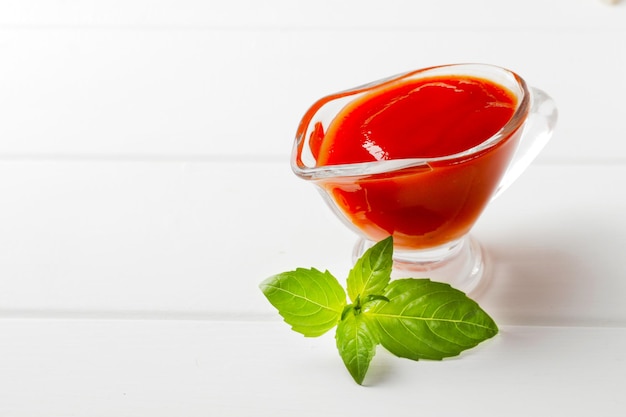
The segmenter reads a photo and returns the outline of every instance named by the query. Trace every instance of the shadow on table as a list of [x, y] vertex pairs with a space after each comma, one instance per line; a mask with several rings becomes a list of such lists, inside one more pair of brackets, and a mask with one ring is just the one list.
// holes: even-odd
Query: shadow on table
[[626, 230], [626, 226], [618, 226], [612, 230], [597, 228], [597, 222], [580, 218], [576, 225], [556, 222], [539, 234], [536, 230], [519, 231], [509, 234], [496, 242], [483, 242], [488, 264], [486, 282], [473, 296], [500, 324], [527, 325], [609, 325], [622, 323], [626, 318], [626, 309], [621, 299], [626, 293]]

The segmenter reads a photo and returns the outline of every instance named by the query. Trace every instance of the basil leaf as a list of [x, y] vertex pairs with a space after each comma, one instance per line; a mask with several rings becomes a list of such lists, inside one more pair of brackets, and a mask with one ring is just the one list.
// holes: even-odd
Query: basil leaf
[[376, 352], [377, 341], [375, 335], [375, 329], [370, 322], [368, 317], [364, 314], [354, 314], [351, 310], [342, 321], [338, 325], [335, 336], [336, 340], [336, 344], [343, 362], [351, 375], [356, 382], [361, 385], [369, 367], [369, 365]]
[[371, 246], [358, 260], [350, 271], [347, 280], [347, 288], [348, 294], [352, 302], [356, 302], [357, 297], [365, 298], [365, 296], [372, 294], [380, 294], [389, 282], [392, 268], [393, 241], [391, 236]]
[[261, 290], [273, 306], [277, 308], [279, 313], [294, 331], [301, 333], [308, 337], [314, 337], [322, 335], [335, 326], [340, 319], [343, 310], [346, 304], [346, 293], [334, 276], [327, 271], [322, 272], [314, 268], [308, 269], [299, 268], [294, 271], [285, 272], [271, 277], [260, 284]]
[[497, 334], [498, 329], [494, 321], [481, 309], [477, 303], [467, 297], [464, 293], [453, 288], [446, 284], [423, 279], [410, 278], [391, 281], [383, 293], [390, 302], [379, 303], [366, 313], [378, 324], [378, 335], [380, 343], [394, 355], [415, 360], [424, 359], [438, 360], [446, 357], [455, 356], [462, 352]]

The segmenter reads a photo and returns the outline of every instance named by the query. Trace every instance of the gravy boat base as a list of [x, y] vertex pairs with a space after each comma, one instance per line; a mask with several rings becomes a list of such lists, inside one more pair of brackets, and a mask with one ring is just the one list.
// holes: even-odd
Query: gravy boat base
[[[394, 249], [392, 278], [427, 278], [433, 281], [448, 283], [453, 287], [468, 294], [475, 294], [485, 286], [488, 276], [486, 269], [485, 253], [479, 242], [470, 235], [466, 235], [462, 238], [445, 245], [426, 250], [414, 251]], [[353, 252], [353, 262], [363, 255], [366, 250], [373, 246], [375, 242], [360, 238], [355, 244]]]

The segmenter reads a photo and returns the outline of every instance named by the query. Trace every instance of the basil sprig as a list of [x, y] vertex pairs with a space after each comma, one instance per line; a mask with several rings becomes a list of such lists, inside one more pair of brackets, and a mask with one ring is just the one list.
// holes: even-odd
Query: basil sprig
[[336, 327], [336, 344], [343, 362], [357, 384], [362, 384], [378, 344], [396, 356], [416, 360], [424, 359], [437, 360], [457, 355], [496, 335], [498, 331], [496, 323], [478, 304], [463, 293], [447, 284], [424, 279], [408, 278], [391, 280], [393, 245], [392, 237], [388, 237], [367, 250], [350, 271], [347, 280], [347, 293], [350, 303], [346, 299], [346, 293], [335, 277], [328, 271], [322, 272], [314, 268], [308, 269], [301, 268], [272, 276], [261, 283], [260, 287], [266, 297], [293, 330], [309, 337], [317, 337]]

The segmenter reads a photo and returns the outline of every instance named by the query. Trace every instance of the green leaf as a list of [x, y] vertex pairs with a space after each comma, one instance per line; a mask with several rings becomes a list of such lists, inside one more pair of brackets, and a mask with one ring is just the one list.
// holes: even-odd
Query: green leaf
[[260, 284], [260, 288], [272, 305], [278, 309], [279, 313], [287, 323], [291, 325], [293, 330], [309, 337], [314, 337], [322, 335], [335, 326], [340, 319], [343, 310], [346, 304], [346, 293], [334, 276], [327, 271], [321, 272], [315, 268], [307, 269], [299, 268], [294, 271], [285, 272], [271, 277]]
[[347, 280], [347, 288], [348, 294], [352, 302], [356, 302], [358, 296], [362, 298], [368, 295], [381, 293], [389, 282], [392, 268], [393, 240], [391, 236], [370, 247], [359, 259], [349, 273]]
[[494, 321], [472, 300], [463, 293], [443, 283], [433, 282], [427, 279], [418, 279], [409, 278], [391, 281], [383, 293], [390, 301], [377, 304], [367, 313], [378, 326], [378, 335], [380, 343], [394, 355], [415, 360], [424, 359], [438, 360], [446, 357], [455, 356], [489, 338], [497, 334], [498, 329]]
[[455, 356], [497, 334], [498, 329], [494, 321], [472, 300], [463, 293], [446, 284], [423, 279], [409, 278], [391, 281], [393, 243], [390, 237], [372, 246], [357, 262], [347, 278], [348, 292], [352, 304], [346, 303], [346, 293], [335, 277], [327, 271], [321, 272], [315, 269], [298, 269], [273, 276], [261, 283], [260, 287], [267, 298], [293, 330], [307, 336], [319, 336], [336, 326], [336, 344], [343, 362], [355, 381], [362, 384], [379, 343], [394, 355], [415, 360], [424, 359], [440, 360], [446, 357]]
[[375, 330], [367, 316], [363, 314], [353, 314], [350, 312], [338, 325], [336, 333], [336, 343], [341, 357], [346, 367], [356, 382], [361, 385], [369, 367], [370, 363], [376, 352], [377, 340]]

